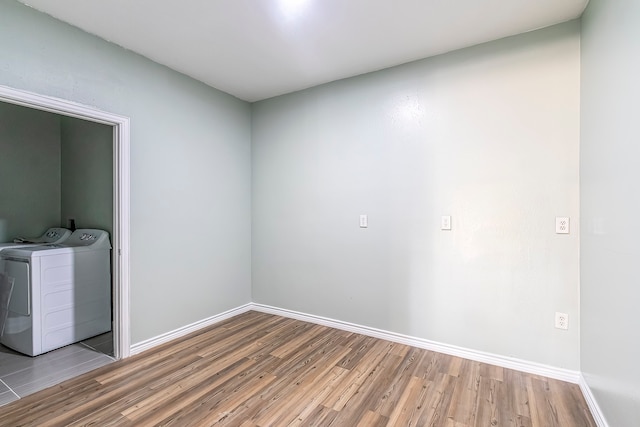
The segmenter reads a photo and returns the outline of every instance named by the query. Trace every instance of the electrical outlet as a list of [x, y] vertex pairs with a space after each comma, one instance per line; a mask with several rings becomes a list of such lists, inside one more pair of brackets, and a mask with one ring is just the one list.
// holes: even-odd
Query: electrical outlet
[[570, 221], [569, 217], [556, 217], [556, 233], [559, 234], [569, 234], [570, 230]]
[[555, 315], [555, 327], [559, 329], [563, 329], [566, 330], [568, 329], [568, 314], [564, 313], [556, 312]]

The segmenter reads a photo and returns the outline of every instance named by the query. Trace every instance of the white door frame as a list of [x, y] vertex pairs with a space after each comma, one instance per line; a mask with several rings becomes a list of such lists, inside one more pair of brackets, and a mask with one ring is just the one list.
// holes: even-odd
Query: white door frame
[[112, 126], [113, 130], [113, 230], [112, 242], [113, 248], [112, 256], [113, 276], [113, 321], [114, 355], [118, 360], [130, 356], [129, 289], [129, 227], [130, 205], [130, 133], [129, 118], [99, 110], [95, 108], [64, 100], [15, 89], [0, 85], [0, 101]]

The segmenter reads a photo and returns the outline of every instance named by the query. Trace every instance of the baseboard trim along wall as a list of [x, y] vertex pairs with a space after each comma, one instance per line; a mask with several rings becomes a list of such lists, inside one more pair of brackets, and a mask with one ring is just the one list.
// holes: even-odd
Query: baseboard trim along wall
[[606, 420], [603, 413], [598, 404], [593, 394], [591, 389], [588, 385], [582, 373], [580, 373], [579, 378], [579, 383], [580, 388], [590, 410], [595, 422], [598, 427], [610, 427]]
[[251, 306], [251, 310], [278, 315], [360, 334], [395, 342], [437, 352], [525, 372], [578, 384], [580, 376], [579, 372], [527, 361], [450, 345], [369, 327], [309, 314], [253, 303]]
[[237, 315], [251, 310], [299, 320], [373, 337], [476, 361], [578, 384], [580, 383], [580, 372], [527, 361], [479, 351], [432, 341], [342, 321], [261, 304], [249, 303], [175, 330], [135, 344], [131, 346], [131, 355], [137, 354], [167, 342], [187, 335], [200, 329]]
[[135, 344], [131, 345], [130, 354], [134, 355], [170, 341], [187, 335], [191, 333], [219, 322], [251, 310], [253, 305], [249, 303], [241, 306], [193, 323], [158, 336], [145, 340]]

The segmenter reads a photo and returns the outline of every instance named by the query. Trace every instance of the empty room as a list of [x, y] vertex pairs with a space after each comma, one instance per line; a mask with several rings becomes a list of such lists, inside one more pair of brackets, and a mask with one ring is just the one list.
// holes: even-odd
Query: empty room
[[[463, 1], [409, 0], [280, 0], [164, 1], [0, 0], [0, 150], [0, 246], [29, 231], [68, 226], [85, 213], [109, 235], [111, 327], [104, 352], [83, 337], [60, 351], [78, 346], [89, 356], [79, 367], [64, 367], [69, 377], [51, 377], [70, 356], [21, 354], [8, 339], [17, 326], [11, 316], [19, 294], [33, 331], [38, 331], [40, 294], [7, 273], [16, 256], [1, 248], [0, 351], [27, 362], [17, 373], [0, 363], [0, 425], [387, 426], [640, 426], [640, 326], [638, 274], [640, 201], [634, 194], [640, 174], [636, 99], [640, 99], [639, 2], [617, 0]], [[22, 132], [36, 135], [36, 148], [21, 147], [13, 129], [18, 108]], [[49, 205], [39, 204], [51, 183], [58, 185]], [[66, 148], [65, 129], [73, 129], [73, 151]], [[52, 166], [52, 178], [43, 179], [45, 166]], [[100, 191], [92, 173], [100, 167]], [[22, 158], [7, 159], [19, 147]], [[52, 162], [35, 160], [45, 152]]]

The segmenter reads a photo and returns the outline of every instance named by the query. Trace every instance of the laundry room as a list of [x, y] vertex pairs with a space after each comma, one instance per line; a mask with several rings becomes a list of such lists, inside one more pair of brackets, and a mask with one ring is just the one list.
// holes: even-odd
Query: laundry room
[[69, 226], [67, 219], [74, 218], [78, 228], [99, 228], [108, 231], [111, 235], [113, 210], [112, 193], [112, 128], [108, 126], [6, 103], [0, 103], [0, 224], [0, 242], [12, 241], [16, 236], [34, 236], [53, 226]]
[[[113, 348], [111, 333], [102, 330], [110, 330], [111, 290], [110, 242], [113, 226], [113, 132], [111, 126], [16, 105], [0, 102], [0, 246], [4, 244], [3, 257], [8, 251], [7, 244], [19, 239], [42, 241], [51, 244], [62, 243], [75, 234], [66, 234], [66, 229], [79, 232], [88, 229], [105, 231], [101, 240], [100, 233], [77, 234], [75, 238], [80, 245], [89, 244], [88, 236], [100, 240], [103, 278], [90, 292], [100, 293], [108, 301], [107, 318], [96, 337], [89, 337], [81, 342], [50, 351], [46, 347], [39, 351], [25, 351], [0, 344], [0, 379], [18, 395], [26, 395], [56, 380], [55, 376], [74, 376], [85, 370], [110, 361]], [[33, 295], [25, 294], [25, 307], [32, 311], [35, 303]], [[21, 297], [13, 285], [11, 297], [13, 304]], [[70, 256], [77, 264], [84, 255], [75, 252]], [[3, 258], [0, 264], [3, 268], [8, 263]], [[76, 291], [71, 298], [78, 300], [79, 295]], [[33, 262], [28, 268], [34, 270]]]

